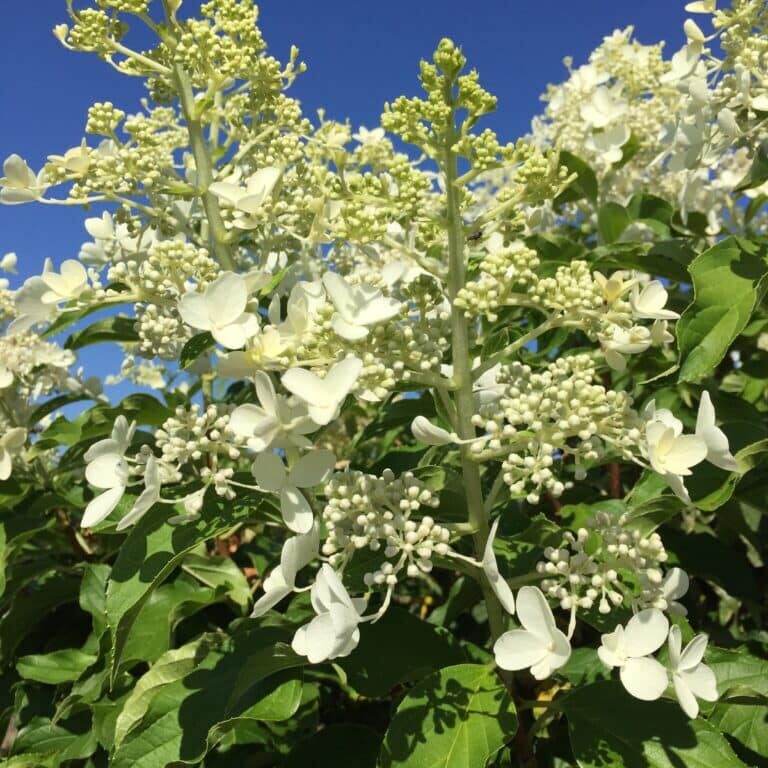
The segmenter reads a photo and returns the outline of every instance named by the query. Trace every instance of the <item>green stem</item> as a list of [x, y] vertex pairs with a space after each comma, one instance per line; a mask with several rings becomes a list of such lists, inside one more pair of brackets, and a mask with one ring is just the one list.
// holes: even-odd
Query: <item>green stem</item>
[[[447, 202], [448, 266], [448, 292], [452, 305], [451, 318], [454, 394], [457, 433], [461, 439], [470, 439], [476, 435], [472, 422], [474, 406], [468, 322], [463, 312], [454, 302], [460, 290], [465, 286], [466, 274], [466, 246], [457, 181], [458, 177], [458, 158], [453, 148], [458, 138], [455, 123], [455, 108], [446, 130], [442, 167], [445, 177]], [[488, 516], [485, 511], [479, 466], [469, 457], [470, 445], [461, 445], [461, 463], [468, 513], [468, 521], [474, 531], [473, 540], [476, 553], [482, 553], [485, 548], [489, 532]], [[507, 621], [502, 606], [485, 578], [481, 582], [492, 638], [494, 642], [507, 628]], [[452, 103], [452, 83], [446, 86], [446, 102]]]
[[[221, 267], [226, 270], [234, 270], [235, 264], [228, 241], [227, 233], [221, 213], [217, 197], [208, 190], [213, 181], [213, 165], [208, 144], [205, 139], [202, 125], [198, 114], [190, 77], [180, 66], [174, 65], [172, 75], [186, 123], [197, 172], [197, 183], [203, 206], [209, 226], [213, 252]], [[172, 15], [167, 0], [163, 0], [163, 4], [169, 24], [172, 24]]]

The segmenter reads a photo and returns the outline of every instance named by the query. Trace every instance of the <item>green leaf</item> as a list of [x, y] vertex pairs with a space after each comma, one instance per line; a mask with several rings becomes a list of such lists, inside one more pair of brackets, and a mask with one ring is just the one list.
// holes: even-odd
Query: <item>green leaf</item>
[[105, 318], [71, 334], [63, 344], [66, 349], [75, 350], [98, 343], [105, 342], [121, 343], [126, 342], [137, 342], [139, 338], [135, 328], [135, 319], [117, 316]]
[[391, 608], [379, 622], [361, 626], [361, 639], [358, 648], [348, 657], [339, 662], [346, 672], [349, 684], [357, 691], [367, 697], [377, 697], [384, 696], [397, 685], [418, 680], [442, 667], [463, 662], [466, 656], [458, 641], [446, 630], [423, 621], [416, 616], [398, 608]]
[[747, 325], [758, 298], [760, 283], [768, 272], [764, 248], [745, 240], [730, 237], [701, 254], [691, 263], [689, 270], [692, 279], [695, 297], [678, 322], [676, 330], [680, 355], [679, 381], [696, 383], [708, 376], [723, 359], [734, 340]]
[[180, 354], [179, 365], [182, 370], [186, 370], [202, 355], [214, 346], [215, 342], [211, 334], [207, 331], [195, 335], [188, 340], [184, 345]]
[[612, 244], [616, 241], [631, 222], [631, 217], [625, 208], [619, 204], [614, 202], [608, 202], [601, 207], [598, 212], [598, 230], [603, 241], [608, 244]]
[[732, 702], [722, 702], [717, 704], [708, 718], [708, 722], [731, 738], [736, 752], [747, 764], [758, 766], [768, 755], [768, 705], [759, 703], [745, 698], [745, 700]]
[[297, 743], [285, 761], [283, 768], [340, 768], [339, 755], [354, 755], [354, 768], [376, 768], [381, 739], [378, 733], [369, 727], [355, 724], [338, 724], [328, 726], [312, 736]]
[[243, 572], [231, 558], [211, 555], [202, 555], [195, 553], [190, 553], [183, 561], [182, 568], [201, 583], [210, 588], [225, 593], [227, 598], [244, 610], [251, 603], [251, 590]]
[[597, 178], [594, 172], [586, 162], [569, 152], [562, 150], [559, 156], [559, 163], [567, 168], [570, 174], [576, 173], [576, 177], [561, 194], [555, 198], [554, 203], [559, 206], [567, 202], [571, 202], [585, 198], [594, 203], [597, 199], [598, 191], [598, 185]]
[[76, 680], [91, 666], [96, 662], [98, 656], [76, 649], [63, 649], [46, 654], [39, 654], [23, 656], [17, 661], [16, 666], [17, 671], [22, 678], [48, 684], [55, 685]]
[[94, 753], [97, 747], [97, 740], [91, 725], [90, 713], [82, 712], [70, 720], [60, 723], [53, 723], [48, 718], [35, 716], [19, 732], [13, 744], [13, 754], [29, 752], [55, 756], [53, 764], [58, 765], [67, 761], [87, 758]]
[[106, 604], [106, 614], [112, 638], [111, 673], [114, 679], [132, 624], [152, 592], [188, 554], [202, 543], [224, 533], [238, 523], [257, 518], [261, 504], [272, 500], [267, 497], [251, 494], [242, 494], [233, 502], [225, 502], [209, 493], [199, 520], [178, 526], [168, 525], [156, 509], [143, 517], [131, 530], [121, 547], [108, 584]]
[[676, 702], [664, 700], [645, 702], [631, 697], [617, 681], [600, 681], [575, 690], [562, 700], [562, 706], [567, 716], [573, 754], [581, 768], [606, 768], [612, 766], [627, 768], [731, 768], [744, 768], [744, 764], [736, 756], [724, 736], [703, 719], [689, 720]]
[[290, 638], [285, 630], [275, 627], [257, 627], [253, 621], [242, 622], [232, 636], [212, 635], [205, 636], [192, 661], [193, 668], [187, 672], [188, 658], [164, 656], [163, 672], [167, 682], [151, 670], [152, 679], [132, 701], [130, 714], [119, 724], [121, 739], [113, 757], [111, 768], [154, 768], [178, 763], [197, 763], [232, 728], [246, 720], [289, 719], [298, 707], [301, 697], [301, 686], [281, 673], [306, 663], [306, 659], [295, 655], [285, 641]]
[[732, 650], [710, 647], [707, 651], [705, 662], [713, 669], [717, 680], [718, 692], [721, 697], [730, 691], [736, 689], [749, 689], [763, 696], [768, 697], [768, 661], [754, 656], [745, 649]]
[[488, 760], [512, 738], [517, 728], [517, 718], [514, 706], [506, 688], [496, 672], [484, 665], [462, 664], [442, 669], [411, 690], [400, 704], [386, 733], [380, 756], [379, 768], [484, 768]]

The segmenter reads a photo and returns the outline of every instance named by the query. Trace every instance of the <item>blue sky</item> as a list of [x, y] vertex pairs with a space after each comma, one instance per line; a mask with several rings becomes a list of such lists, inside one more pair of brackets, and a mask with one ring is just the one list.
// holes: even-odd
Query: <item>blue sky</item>
[[[668, 56], [683, 43], [683, 0], [541, 0], [523, 3], [516, 0], [423, 0], [376, 2], [341, 0], [265, 0], [261, 5], [261, 27], [273, 55], [285, 60], [291, 44], [297, 44], [309, 70], [296, 83], [292, 93], [302, 101], [306, 115], [314, 116], [317, 107], [325, 107], [327, 116], [369, 126], [376, 125], [384, 102], [402, 94], [417, 94], [418, 60], [429, 56], [438, 40], [446, 35], [461, 44], [472, 66], [479, 70], [483, 84], [499, 97], [499, 110], [486, 122], [506, 141], [525, 133], [541, 106], [539, 97], [548, 83], [564, 79], [563, 56], [570, 55], [579, 65], [607, 33], [633, 24], [642, 43], [668, 40]], [[3, 115], [0, 125], [0, 158], [16, 151], [37, 170], [48, 155], [79, 145], [89, 104], [107, 99], [131, 113], [144, 93], [140, 80], [123, 77], [91, 55], [66, 52], [50, 33], [54, 25], [66, 20], [64, 0], [25, 0], [8, 4], [3, 13], [3, 44], [0, 48], [0, 99]], [[85, 236], [82, 210], [31, 204], [0, 208], [0, 254], [14, 250], [18, 255], [20, 277], [39, 273], [46, 255], [56, 263], [76, 255]], [[185, 0], [185, 10], [197, 7], [200, 0]]]

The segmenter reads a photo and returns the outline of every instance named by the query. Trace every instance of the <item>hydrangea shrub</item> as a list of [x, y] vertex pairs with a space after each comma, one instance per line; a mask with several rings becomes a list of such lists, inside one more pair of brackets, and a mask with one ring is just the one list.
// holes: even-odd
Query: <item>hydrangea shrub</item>
[[[0, 283], [0, 716], [4, 766], [156, 768], [170, 765], [399, 768], [620, 766], [734, 768], [768, 760], [768, 649], [763, 621], [768, 438], [768, 313], [765, 308], [768, 159], [768, 6], [758, 0], [690, 2], [685, 47], [672, 54], [617, 30], [548, 93], [529, 135], [506, 145], [481, 122], [497, 105], [457, 44], [444, 38], [419, 70], [420, 95], [395, 97], [373, 129], [304, 114], [288, 89], [305, 68], [295, 48], [284, 63], [268, 54], [253, 0], [100, 0], [65, 0], [69, 19], [53, 29], [62, 44], [147, 84], [141, 105], [98, 102], [88, 110], [83, 141], [35, 170], [13, 153], [4, 162], [0, 202], [80, 207], [89, 239], [77, 255], [55, 253], [38, 276]], [[116, 403], [77, 365], [78, 349], [115, 343], [124, 351], [121, 369], [107, 380], [136, 390]], [[137, 27], [155, 40], [147, 51], [132, 42]], [[7, 254], [0, 268], [13, 275], [17, 257]]]

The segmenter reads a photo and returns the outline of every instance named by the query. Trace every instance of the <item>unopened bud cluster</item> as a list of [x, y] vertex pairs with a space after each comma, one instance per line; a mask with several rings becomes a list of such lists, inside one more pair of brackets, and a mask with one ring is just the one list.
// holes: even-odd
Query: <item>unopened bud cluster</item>
[[[660, 536], [654, 532], [646, 535], [640, 529], [629, 527], [627, 514], [617, 516], [604, 512], [599, 512], [574, 534], [567, 531], [559, 548], [547, 547], [544, 552], [545, 559], [536, 564], [537, 572], [544, 576], [540, 586], [549, 596], [559, 601], [564, 611], [576, 608], [589, 611], [595, 604], [600, 614], [608, 614], [613, 608], [626, 604], [658, 602], [656, 593], [664, 575], [661, 567], [668, 557]], [[648, 585], [642, 596], [637, 593], [637, 583]]]
[[336, 565], [346, 562], [357, 550], [368, 549], [374, 552], [382, 551], [386, 560], [376, 569], [364, 575], [366, 584], [395, 584], [400, 570], [405, 567], [410, 577], [431, 571], [433, 554], [444, 555], [448, 552], [449, 531], [435, 522], [431, 516], [425, 516], [419, 521], [410, 518], [424, 507], [432, 509], [438, 507], [440, 499], [409, 471], [397, 477], [391, 470], [385, 470], [381, 477], [356, 471], [335, 474], [323, 490], [327, 500], [322, 516], [329, 533], [321, 551]]

